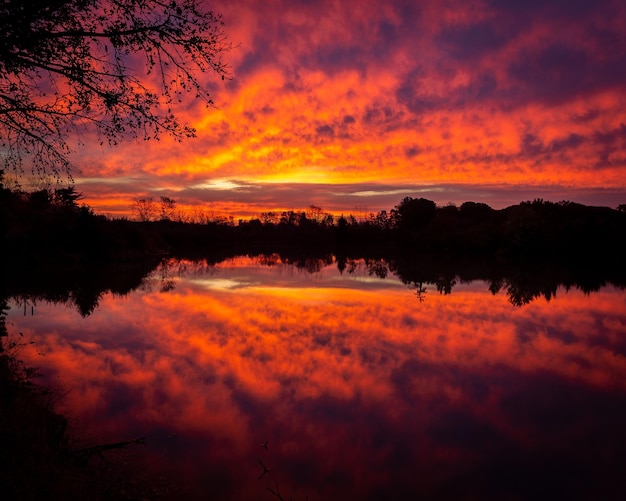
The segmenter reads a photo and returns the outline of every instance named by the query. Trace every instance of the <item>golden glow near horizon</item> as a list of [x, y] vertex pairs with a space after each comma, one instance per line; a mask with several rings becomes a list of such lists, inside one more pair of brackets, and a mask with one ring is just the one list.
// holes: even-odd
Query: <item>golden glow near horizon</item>
[[[227, 55], [232, 66], [233, 81], [213, 86], [217, 110], [191, 106], [182, 114], [197, 130], [197, 138], [180, 143], [169, 140], [123, 145], [110, 150], [84, 148], [75, 158], [83, 173], [75, 177], [89, 204], [105, 211], [117, 205], [117, 213], [128, 212], [132, 198], [167, 187], [184, 206], [213, 206], [237, 216], [280, 207], [303, 208], [313, 203], [333, 212], [347, 211], [355, 205], [352, 197], [329, 196], [330, 187], [341, 184], [347, 192], [370, 192], [372, 209], [389, 209], [403, 197], [379, 194], [435, 185], [443, 190], [429, 195], [438, 202], [473, 200], [500, 206], [536, 196], [611, 205], [626, 192], [626, 78], [616, 68], [624, 63], [626, 43], [607, 43], [611, 39], [625, 42], [626, 7], [616, 0], [572, 10], [567, 5], [538, 7], [470, 5], [460, 1], [443, 8], [439, 2], [420, 2], [401, 11], [399, 4], [370, 1], [358, 8], [352, 3], [244, 2], [222, 6], [227, 32], [237, 48]], [[232, 185], [243, 182], [255, 185], [247, 190]], [[284, 187], [302, 186], [286, 193]], [[129, 180], [120, 190], [120, 179]], [[148, 182], [133, 182], [133, 176]]]

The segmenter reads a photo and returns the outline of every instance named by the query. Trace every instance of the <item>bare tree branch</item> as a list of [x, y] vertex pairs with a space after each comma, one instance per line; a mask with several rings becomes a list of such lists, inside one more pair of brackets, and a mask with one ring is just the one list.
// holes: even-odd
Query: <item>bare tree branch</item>
[[5, 168], [21, 173], [28, 162], [33, 173], [51, 174], [57, 177], [70, 174], [69, 138], [83, 130], [94, 129], [102, 143], [115, 144], [125, 138], [158, 138], [164, 133], [180, 139], [194, 135], [195, 130], [180, 122], [171, 107], [188, 97], [201, 100], [207, 106], [213, 106], [213, 100], [204, 82], [204, 74], [211, 73], [222, 79], [229, 78], [229, 68], [221, 57], [231, 49], [221, 17], [207, 8], [203, 0], [32, 0], [27, 3], [20, 0], [5, 0], [0, 7], [0, 156]]

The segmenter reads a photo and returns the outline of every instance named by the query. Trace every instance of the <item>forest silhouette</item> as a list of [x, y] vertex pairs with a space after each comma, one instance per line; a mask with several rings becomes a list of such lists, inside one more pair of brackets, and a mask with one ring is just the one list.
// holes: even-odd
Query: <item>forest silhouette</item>
[[315, 211], [286, 211], [279, 214], [265, 213], [260, 217], [235, 222], [224, 219], [209, 220], [201, 223], [163, 218], [151, 221], [134, 221], [126, 219], [109, 219], [78, 203], [81, 197], [73, 188], [44, 189], [30, 193], [4, 187], [0, 181], [0, 235], [3, 253], [9, 262], [29, 264], [50, 262], [59, 263], [127, 261], [165, 256], [188, 258], [218, 255], [293, 253], [333, 254], [338, 256], [395, 258], [399, 256], [442, 256], [496, 260], [509, 262], [557, 260], [573, 260], [592, 268], [598, 259], [621, 267], [626, 246], [626, 212], [624, 205], [617, 208], [587, 206], [571, 202], [554, 203], [538, 199], [496, 210], [484, 203], [466, 202], [459, 206], [451, 205], [439, 207], [430, 199], [406, 197], [388, 212], [384, 210], [357, 220], [353, 215], [335, 217], [314, 206]]
[[389, 212], [383, 211], [360, 221], [351, 216], [335, 218], [320, 211], [286, 212], [268, 217], [233, 223], [225, 220], [191, 223], [170, 220], [146, 221], [107, 218], [78, 203], [81, 196], [72, 188], [27, 193], [0, 187], [0, 237], [3, 241], [0, 298], [71, 303], [84, 317], [92, 312], [105, 292], [125, 294], [141, 286], [146, 277], [164, 263], [190, 259], [211, 266], [238, 254], [257, 258], [259, 265], [289, 264], [312, 274], [331, 264], [342, 273], [351, 274], [362, 261], [369, 275], [383, 278], [393, 274], [422, 299], [425, 288], [449, 295], [458, 283], [485, 280], [493, 293], [505, 292], [513, 305], [523, 305], [539, 297], [552, 298], [560, 286], [592, 292], [607, 284], [626, 287], [626, 270], [622, 263], [626, 240], [626, 213], [619, 209], [585, 206], [569, 202], [554, 203], [537, 200], [495, 210], [485, 204], [467, 202], [459, 206], [437, 207], [432, 200], [405, 198]]

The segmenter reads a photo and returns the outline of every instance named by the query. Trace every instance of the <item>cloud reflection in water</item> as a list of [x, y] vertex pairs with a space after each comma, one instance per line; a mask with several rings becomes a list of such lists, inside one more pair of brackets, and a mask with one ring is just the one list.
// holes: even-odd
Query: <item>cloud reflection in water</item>
[[[620, 444], [626, 443], [626, 316], [624, 291], [607, 288], [590, 295], [560, 289], [550, 303], [542, 298], [522, 307], [513, 307], [504, 293], [492, 295], [484, 282], [461, 285], [450, 296], [431, 292], [422, 303], [395, 279], [371, 281], [342, 276], [328, 266], [315, 275], [295, 273], [289, 268], [261, 268], [244, 260], [217, 266], [212, 275], [177, 278], [175, 288], [164, 294], [146, 289], [123, 297], [105, 296], [96, 311], [85, 319], [66, 308], [40, 304], [34, 317], [11, 316], [11, 320], [46, 356], [31, 355], [31, 362], [71, 391], [63, 403], [66, 411], [104, 441], [147, 435], [150, 446], [162, 454], [157, 464], [185, 484], [189, 497], [210, 493], [220, 499], [271, 499], [265, 488], [279, 484], [282, 495], [296, 499], [377, 499], [419, 495], [430, 497], [580, 496], [625, 491], [615, 480], [626, 464]], [[271, 469], [260, 480], [259, 458]], [[258, 445], [268, 440], [268, 451]]]

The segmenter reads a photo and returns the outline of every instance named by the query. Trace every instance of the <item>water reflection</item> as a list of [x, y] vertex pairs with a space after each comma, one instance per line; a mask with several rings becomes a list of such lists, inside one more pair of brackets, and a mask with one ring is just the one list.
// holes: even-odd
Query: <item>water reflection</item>
[[[562, 286], [546, 289], [513, 307], [510, 281], [470, 281], [452, 275], [399, 271], [382, 260], [302, 261], [295, 265], [271, 255], [262, 259], [239, 258], [217, 263], [172, 262], [156, 269], [133, 294], [102, 293], [92, 314], [40, 301], [31, 317], [14, 306], [9, 318], [13, 328], [36, 342], [28, 355], [55, 383], [71, 390], [62, 405], [77, 422], [105, 441], [146, 435], [156, 469], [183, 483], [185, 497], [223, 499], [277, 499], [267, 488], [278, 489], [285, 499], [503, 498], [582, 497], [626, 493], [620, 474], [625, 471], [626, 415], [626, 293], [611, 286], [592, 294]], [[426, 299], [421, 303], [406, 286], [410, 284]]]

